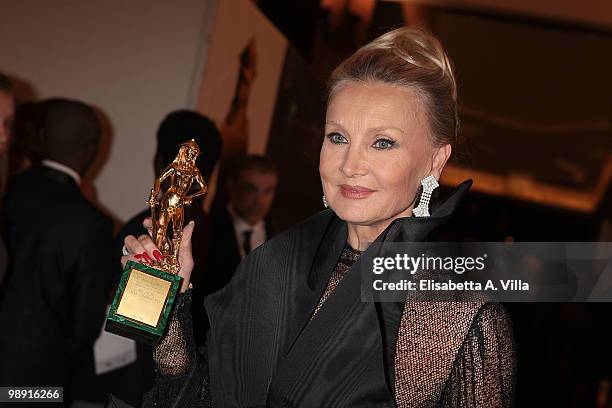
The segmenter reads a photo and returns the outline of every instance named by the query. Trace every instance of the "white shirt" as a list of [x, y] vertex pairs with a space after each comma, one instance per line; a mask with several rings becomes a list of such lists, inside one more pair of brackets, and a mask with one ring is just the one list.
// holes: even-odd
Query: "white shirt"
[[51, 160], [46, 159], [41, 162], [42, 165], [56, 170], [68, 175], [76, 182], [77, 186], [80, 186], [81, 178], [79, 174], [73, 169], [61, 163]]
[[241, 258], [244, 259], [246, 255], [244, 251], [244, 231], [251, 230], [253, 231], [250, 238], [250, 243], [251, 251], [266, 241], [266, 234], [265, 223], [263, 220], [254, 225], [249, 224], [238, 215], [236, 213], [230, 203], [227, 208], [233, 222], [235, 236]]

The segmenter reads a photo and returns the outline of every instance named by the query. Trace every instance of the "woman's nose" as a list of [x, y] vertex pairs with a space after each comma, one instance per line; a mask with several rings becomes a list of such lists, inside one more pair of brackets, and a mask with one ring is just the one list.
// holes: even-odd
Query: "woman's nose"
[[367, 162], [365, 156], [359, 146], [353, 146], [348, 147], [344, 156], [342, 165], [340, 170], [346, 177], [350, 177], [361, 176], [367, 174], [368, 169]]

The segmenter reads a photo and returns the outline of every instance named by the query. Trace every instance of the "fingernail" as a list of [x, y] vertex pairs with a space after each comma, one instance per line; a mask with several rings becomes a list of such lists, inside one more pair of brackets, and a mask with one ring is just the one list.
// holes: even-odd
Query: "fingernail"
[[139, 260], [143, 257], [143, 254], [135, 254], [134, 257]]
[[164, 258], [159, 250], [154, 250], [153, 253], [153, 255], [157, 261], [162, 262]]
[[143, 257], [145, 261], [149, 263], [153, 263], [153, 259], [145, 252], [144, 254], [143, 252]]

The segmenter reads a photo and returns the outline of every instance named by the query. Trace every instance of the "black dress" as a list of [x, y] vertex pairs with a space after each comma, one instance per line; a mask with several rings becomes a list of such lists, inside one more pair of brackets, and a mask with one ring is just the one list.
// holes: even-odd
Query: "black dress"
[[[327, 209], [269, 241], [250, 254], [238, 268], [232, 281], [222, 290], [206, 298], [205, 302], [211, 325], [206, 350], [197, 351], [192, 340], [190, 317], [188, 313], [189, 293], [182, 295], [168, 336], [157, 349], [158, 381], [146, 400], [146, 406], [204, 406], [229, 407], [239, 406], [318, 407], [502, 406], [512, 405], [515, 364], [512, 334], [508, 317], [499, 305], [480, 302], [370, 303], [361, 301], [359, 259], [348, 269], [341, 254], [346, 254], [347, 224]], [[470, 186], [469, 181], [461, 184], [452, 196], [432, 211], [432, 216], [427, 218], [406, 217], [394, 220], [376, 241], [421, 242], [432, 229], [447, 219]]]

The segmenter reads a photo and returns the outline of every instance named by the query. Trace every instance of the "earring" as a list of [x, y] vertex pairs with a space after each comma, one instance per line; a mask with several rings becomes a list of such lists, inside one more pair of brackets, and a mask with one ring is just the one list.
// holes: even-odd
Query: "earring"
[[324, 194], [322, 197], [323, 205], [326, 207], [324, 208], [328, 208], [329, 207], [325, 196]]
[[429, 209], [429, 204], [432, 192], [440, 185], [433, 175], [429, 175], [421, 181], [421, 183], [423, 190], [417, 207], [412, 210], [414, 215], [418, 217], [426, 217], [430, 216]]

